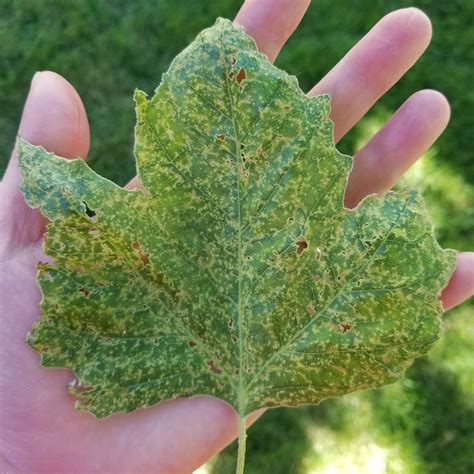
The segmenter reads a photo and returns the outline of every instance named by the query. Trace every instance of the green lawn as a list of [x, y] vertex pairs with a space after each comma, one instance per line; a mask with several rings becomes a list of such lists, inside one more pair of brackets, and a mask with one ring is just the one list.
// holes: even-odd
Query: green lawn
[[[89, 115], [92, 133], [90, 162], [94, 169], [122, 185], [135, 174], [132, 150], [134, 120], [133, 90], [137, 87], [148, 92], [153, 91], [173, 57], [203, 28], [212, 24], [217, 16], [232, 17], [241, 3], [233, 0], [163, 0], [107, 1], [0, 0], [0, 170], [4, 169], [13, 145], [23, 102], [33, 73], [37, 70], [49, 69], [59, 72], [71, 81], [82, 97]], [[472, 301], [446, 315], [446, 334], [431, 354], [415, 363], [404, 380], [380, 390], [369, 391], [323, 402], [317, 407], [270, 410], [249, 432], [247, 473], [433, 473], [466, 474], [474, 472], [474, 341]], [[432, 45], [421, 61], [375, 106], [361, 123], [340, 144], [342, 151], [353, 153], [412, 92], [427, 87], [441, 90], [452, 103], [452, 120], [444, 135], [403, 182], [422, 187], [442, 245], [465, 250], [474, 247], [474, 158], [472, 152], [474, 129], [474, 2], [466, 0], [423, 0], [411, 2], [399, 0], [321, 0], [313, 4], [297, 32], [282, 52], [276, 64], [297, 76], [303, 89], [309, 88], [384, 14], [393, 9], [414, 4], [427, 12], [433, 20], [434, 36]], [[233, 472], [235, 446], [231, 446], [207, 468], [214, 473]]]

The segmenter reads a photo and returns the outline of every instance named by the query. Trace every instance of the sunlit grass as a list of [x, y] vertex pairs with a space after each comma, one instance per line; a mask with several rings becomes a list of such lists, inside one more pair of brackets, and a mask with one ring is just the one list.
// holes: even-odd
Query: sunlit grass
[[308, 434], [312, 441], [312, 449], [305, 460], [306, 473], [311, 474], [376, 474], [397, 473], [416, 474], [417, 456], [404, 444], [382, 433], [377, 425], [378, 420], [374, 419], [371, 401], [362, 392], [344, 397], [338, 402], [345, 407], [345, 424], [343, 430], [334, 430], [323, 425], [313, 424], [308, 425]]
[[441, 343], [437, 344], [431, 352], [429, 356], [433, 363], [443, 368], [451, 373], [457, 378], [460, 389], [467, 403], [474, 409], [474, 304], [465, 304], [463, 307], [452, 311], [445, 318], [444, 324], [445, 330]]

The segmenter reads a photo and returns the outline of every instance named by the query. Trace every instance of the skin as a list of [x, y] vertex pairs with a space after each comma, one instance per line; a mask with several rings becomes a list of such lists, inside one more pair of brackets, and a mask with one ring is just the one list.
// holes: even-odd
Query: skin
[[[25, 345], [25, 336], [39, 316], [40, 295], [35, 279], [37, 261], [44, 259], [41, 248], [45, 219], [26, 206], [19, 188], [21, 179], [14, 152], [0, 188], [0, 336], [2, 343], [0, 358], [0, 419], [1, 425], [0, 472], [73, 472], [190, 473], [227, 445], [237, 434], [237, 418], [232, 408], [218, 400], [202, 396], [165, 402], [157, 406], [128, 415], [116, 414], [100, 422], [88, 413], [73, 411], [73, 400], [64, 387], [72, 378], [70, 371], [39, 369], [39, 356]], [[382, 19], [309, 93], [330, 93], [333, 98], [332, 118], [335, 123], [335, 137], [338, 141], [418, 59], [430, 42], [431, 26], [429, 19], [419, 10], [411, 8], [393, 12]], [[357, 153], [346, 195], [346, 206], [355, 206], [366, 194], [386, 192], [439, 136], [448, 123], [450, 112], [445, 96], [431, 90], [422, 90], [409, 97], [383, 128]], [[43, 72], [34, 76], [18, 133], [28, 140], [62, 156], [86, 158], [89, 147], [89, 127], [84, 107], [74, 88], [62, 77], [52, 72]], [[260, 49], [273, 60], [298, 24], [309, 4], [309, 0], [247, 0], [234, 20], [254, 37]], [[474, 294], [474, 252], [459, 253], [457, 268], [440, 298], [446, 310]], [[133, 179], [129, 186], [137, 186]]]

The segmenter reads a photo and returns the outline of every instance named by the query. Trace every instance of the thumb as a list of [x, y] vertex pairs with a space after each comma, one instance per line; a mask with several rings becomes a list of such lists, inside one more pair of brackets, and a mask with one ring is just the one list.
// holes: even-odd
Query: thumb
[[[70, 83], [56, 73], [47, 71], [36, 73], [33, 78], [23, 112], [18, 134], [35, 145], [40, 145], [50, 151], [67, 158], [86, 157], [89, 147], [89, 127], [84, 107], [78, 94]], [[0, 187], [0, 201], [2, 205], [0, 212], [0, 227], [2, 231], [0, 238], [0, 249], [8, 251], [29, 245], [41, 238], [47, 221], [40, 215], [39, 211], [31, 209], [26, 204], [19, 188], [22, 180], [15, 150], [12, 155], [3, 180]]]

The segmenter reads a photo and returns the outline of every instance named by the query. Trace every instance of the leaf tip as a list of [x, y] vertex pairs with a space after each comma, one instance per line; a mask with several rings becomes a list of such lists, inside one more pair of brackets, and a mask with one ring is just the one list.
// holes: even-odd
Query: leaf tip
[[147, 93], [139, 89], [135, 89], [134, 94], [134, 100], [135, 104], [136, 112], [137, 123], [143, 123], [145, 118], [145, 113], [148, 107], [149, 101]]

